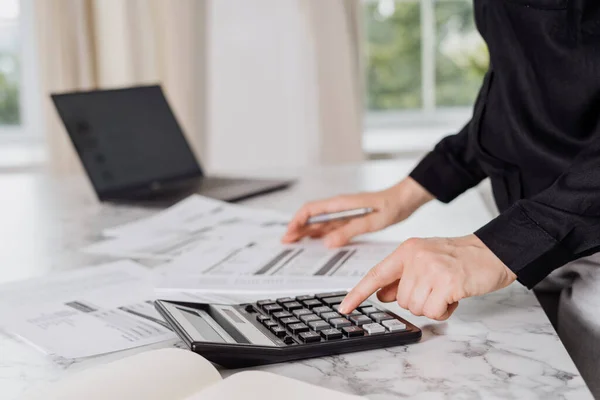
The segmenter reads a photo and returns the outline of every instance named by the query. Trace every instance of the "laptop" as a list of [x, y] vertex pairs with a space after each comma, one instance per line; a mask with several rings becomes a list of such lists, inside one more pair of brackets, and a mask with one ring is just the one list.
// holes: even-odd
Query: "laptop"
[[117, 202], [164, 201], [170, 202], [194, 193], [226, 201], [236, 201], [288, 187], [292, 182], [288, 180], [250, 179], [206, 176], [191, 149], [159, 85], [119, 89], [53, 94], [52, 100], [100, 200]]

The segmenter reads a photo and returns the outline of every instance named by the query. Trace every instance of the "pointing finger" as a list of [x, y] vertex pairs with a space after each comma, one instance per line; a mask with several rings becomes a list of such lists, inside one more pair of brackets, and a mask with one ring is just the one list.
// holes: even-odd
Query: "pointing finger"
[[340, 305], [339, 310], [341, 314], [348, 314], [364, 301], [371, 295], [381, 288], [399, 279], [402, 274], [402, 263], [395, 252], [369, 271], [366, 276], [362, 278], [360, 282], [351, 290]]

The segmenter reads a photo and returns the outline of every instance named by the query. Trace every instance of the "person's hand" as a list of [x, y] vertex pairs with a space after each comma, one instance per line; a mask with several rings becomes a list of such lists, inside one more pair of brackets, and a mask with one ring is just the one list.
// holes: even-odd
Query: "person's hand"
[[384, 302], [397, 301], [400, 306], [417, 316], [424, 316], [439, 321], [448, 319], [457, 307], [460, 300], [469, 297], [481, 295], [503, 288], [515, 281], [516, 275], [494, 255], [480, 239], [473, 234], [465, 237], [453, 238], [409, 239], [383, 261], [372, 269], [368, 273], [346, 297], [339, 307], [340, 313], [346, 314], [352, 311], [372, 294], [376, 292], [379, 299]]
[[[318, 238], [323, 238], [327, 247], [337, 247], [345, 245], [354, 237], [364, 233], [376, 231], [404, 220], [422, 205], [433, 199], [433, 196], [410, 177], [389, 189], [378, 192], [339, 196], [306, 204], [298, 211], [289, 224], [287, 231], [282, 240], [285, 244], [295, 242], [305, 237]], [[307, 225], [307, 220], [312, 216], [320, 214], [368, 207], [373, 208], [375, 212], [359, 218]]]

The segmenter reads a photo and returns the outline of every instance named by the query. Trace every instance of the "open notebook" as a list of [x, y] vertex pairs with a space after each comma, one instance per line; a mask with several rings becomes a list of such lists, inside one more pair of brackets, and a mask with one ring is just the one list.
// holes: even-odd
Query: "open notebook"
[[35, 388], [24, 396], [22, 400], [98, 400], [102, 399], [123, 400], [139, 399], [150, 400], [279, 400], [283, 398], [287, 400], [316, 399], [326, 398], [330, 400], [358, 400], [363, 398], [326, 389], [270, 373], [255, 371], [239, 372], [223, 380], [218, 371], [209, 361], [190, 351], [175, 349], [162, 349], [142, 353], [117, 361], [76, 373], [58, 382]]

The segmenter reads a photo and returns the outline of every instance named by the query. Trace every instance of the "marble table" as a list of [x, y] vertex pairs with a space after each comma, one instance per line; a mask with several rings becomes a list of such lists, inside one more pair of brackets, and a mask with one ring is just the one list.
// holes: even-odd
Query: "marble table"
[[[415, 317], [395, 306], [390, 307], [423, 329], [421, 343], [387, 349], [260, 367], [261, 369], [338, 390], [363, 395], [373, 400], [404, 398], [431, 399], [580, 399], [593, 398], [533, 294], [517, 284], [483, 297], [464, 300], [450, 321], [441, 323]], [[42, 173], [0, 175], [1, 198], [0, 217], [0, 283], [110, 261], [106, 257], [83, 255], [77, 250], [100, 237], [99, 232], [104, 228], [152, 214], [157, 210], [98, 203], [86, 180], [81, 177], [57, 177]], [[276, 171], [278, 175], [296, 175], [300, 181], [289, 190], [251, 199], [247, 204], [292, 212], [306, 200], [343, 193], [384, 188], [406, 175], [413, 163], [405, 161], [384, 161], [351, 166], [315, 168], [298, 171]], [[68, 361], [49, 358], [8, 335], [0, 335], [0, 399], [17, 399], [21, 393], [36, 384], [56, 380], [74, 371], [148, 349], [144, 348], [85, 360]], [[491, 214], [477, 191], [470, 191], [450, 205], [430, 203], [404, 223], [372, 235], [372, 239], [400, 241], [412, 236], [462, 235], [470, 233], [490, 219]], [[152, 347], [170, 346], [174, 343], [164, 343]], [[237, 372], [222, 370], [223, 376]]]

